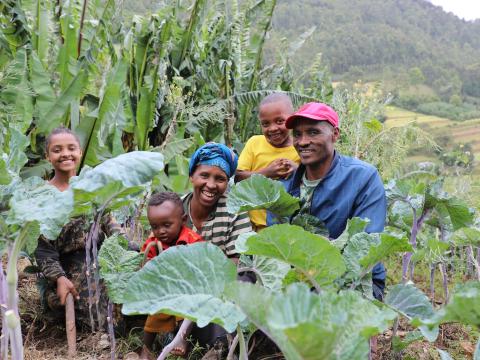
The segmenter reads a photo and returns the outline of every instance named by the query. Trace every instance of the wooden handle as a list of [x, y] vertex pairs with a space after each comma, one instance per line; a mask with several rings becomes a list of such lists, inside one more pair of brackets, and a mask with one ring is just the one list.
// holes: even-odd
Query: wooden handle
[[68, 357], [73, 359], [76, 355], [76, 331], [75, 318], [74, 301], [72, 293], [68, 293], [66, 299], [65, 309], [66, 319], [66, 328], [68, 348]]

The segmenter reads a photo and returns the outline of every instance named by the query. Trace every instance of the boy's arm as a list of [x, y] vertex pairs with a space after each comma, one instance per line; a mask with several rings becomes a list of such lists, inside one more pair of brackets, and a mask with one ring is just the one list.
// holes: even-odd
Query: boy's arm
[[288, 159], [281, 158], [273, 161], [266, 167], [255, 171], [237, 170], [235, 178], [236, 182], [243, 180], [249, 177], [253, 174], [257, 173], [272, 179], [285, 178], [289, 177], [295, 170], [298, 166], [296, 163]]

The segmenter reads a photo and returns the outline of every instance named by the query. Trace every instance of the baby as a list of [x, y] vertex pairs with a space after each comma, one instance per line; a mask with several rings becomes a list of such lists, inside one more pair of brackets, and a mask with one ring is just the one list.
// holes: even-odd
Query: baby
[[[185, 214], [182, 201], [178, 195], [172, 192], [155, 193], [151, 197], [148, 204], [147, 215], [152, 231], [153, 235], [148, 238], [142, 246], [142, 250], [148, 259], [152, 259], [162, 251], [167, 249], [172, 246], [192, 244], [193, 243], [203, 241], [202, 237], [190, 229], [185, 226], [187, 215]], [[144, 344], [141, 357], [143, 359], [152, 359], [151, 349], [157, 333], [161, 333], [174, 332], [177, 322], [183, 320], [172, 315], [162, 314], [156, 314], [154, 315], [149, 315], [144, 326]], [[171, 353], [177, 356], [185, 356], [187, 345], [185, 338], [184, 341], [176, 346]]]

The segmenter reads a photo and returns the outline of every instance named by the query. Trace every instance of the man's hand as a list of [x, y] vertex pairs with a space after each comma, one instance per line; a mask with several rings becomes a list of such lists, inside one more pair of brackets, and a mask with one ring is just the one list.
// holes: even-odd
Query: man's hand
[[287, 178], [298, 166], [292, 161], [288, 159], [281, 158], [273, 161], [265, 168], [259, 171], [262, 175], [274, 179], [283, 178]]
[[65, 305], [66, 299], [68, 293], [72, 293], [73, 297], [77, 300], [80, 298], [78, 293], [73, 284], [69, 279], [64, 276], [62, 276], [57, 279], [57, 295], [60, 301], [61, 305]]

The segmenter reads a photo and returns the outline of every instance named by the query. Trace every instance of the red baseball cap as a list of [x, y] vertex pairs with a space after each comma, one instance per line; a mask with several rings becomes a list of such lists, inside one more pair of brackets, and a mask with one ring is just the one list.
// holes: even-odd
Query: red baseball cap
[[338, 114], [329, 106], [325, 104], [321, 103], [314, 102], [310, 102], [303, 105], [294, 113], [288, 117], [285, 124], [286, 128], [291, 129], [293, 128], [293, 125], [296, 119], [300, 118], [304, 118], [321, 121], [326, 121], [330, 123], [333, 127], [338, 127], [339, 121]]

